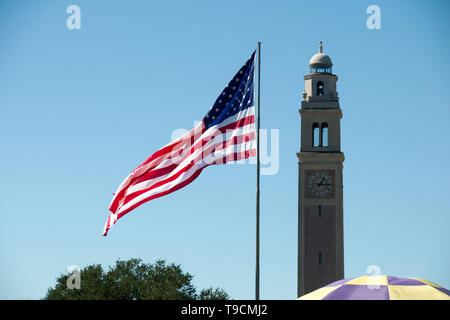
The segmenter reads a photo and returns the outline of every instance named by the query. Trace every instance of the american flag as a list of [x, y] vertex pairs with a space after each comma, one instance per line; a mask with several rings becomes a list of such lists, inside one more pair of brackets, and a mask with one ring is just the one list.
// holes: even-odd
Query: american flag
[[203, 119], [190, 131], [157, 151], [131, 172], [121, 184], [115, 193], [109, 208], [111, 212], [104, 227], [103, 236], [107, 235], [108, 231], [116, 222], [120, 218], [137, 207], [150, 200], [166, 195], [184, 187], [197, 178], [203, 169], [207, 166], [242, 160], [247, 158], [256, 156], [256, 140], [254, 94], [254, 85], [255, 51], [246, 63], [240, 69], [221, 93]]

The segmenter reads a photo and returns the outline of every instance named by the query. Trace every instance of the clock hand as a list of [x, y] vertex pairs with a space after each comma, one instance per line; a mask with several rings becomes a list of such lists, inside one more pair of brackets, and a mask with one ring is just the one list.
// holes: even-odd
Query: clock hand
[[319, 187], [323, 184], [324, 180], [324, 178], [322, 178], [322, 179], [317, 185], [317, 187]]

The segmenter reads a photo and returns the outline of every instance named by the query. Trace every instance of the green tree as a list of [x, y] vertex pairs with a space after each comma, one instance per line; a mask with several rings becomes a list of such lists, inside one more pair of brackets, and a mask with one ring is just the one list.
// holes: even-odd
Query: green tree
[[183, 272], [180, 265], [171, 264], [167, 264], [165, 260], [158, 260], [153, 264], [144, 264], [141, 259], [130, 259], [128, 260], [119, 260], [106, 272], [102, 269], [101, 265], [96, 264], [90, 265], [80, 270], [79, 277], [81, 281], [80, 285], [80, 289], [68, 289], [67, 281], [70, 275], [66, 274], [61, 274], [56, 280], [56, 285], [49, 289], [44, 299], [49, 300], [94, 300], [98, 299], [107, 300], [193, 300], [197, 299], [206, 300], [224, 300], [229, 299], [228, 295], [223, 289], [217, 288], [202, 289], [198, 295], [196, 289], [192, 283], [193, 275]]
[[198, 300], [229, 300], [230, 298], [228, 294], [223, 289], [217, 288], [212, 288], [202, 289], [197, 297]]

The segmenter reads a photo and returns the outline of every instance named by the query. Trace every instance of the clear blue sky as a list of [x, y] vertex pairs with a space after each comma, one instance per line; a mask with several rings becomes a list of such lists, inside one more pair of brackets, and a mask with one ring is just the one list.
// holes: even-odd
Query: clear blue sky
[[[425, 278], [450, 289], [449, 231], [450, 219], [450, 152], [449, 37], [449, 1], [231, 1], [11, 1], [0, 2], [0, 293], [0, 299], [39, 299], [68, 266], [101, 263], [105, 268], [119, 258], [141, 257], [147, 263], [159, 258], [174, 262], [193, 275], [196, 287], [220, 286], [235, 299], [254, 299], [255, 239], [255, 165], [208, 167], [194, 183], [176, 193], [147, 203], [120, 219], [106, 238], [101, 235], [113, 192], [129, 172], [155, 151], [167, 143], [174, 128], [192, 129], [195, 120], [200, 120], [233, 75], [262, 40], [262, 128], [280, 129], [280, 169], [278, 174], [261, 178], [261, 299], [295, 299], [297, 278], [297, 158], [300, 145], [300, 98], [310, 57], [316, 53], [320, 39], [334, 63], [342, 111], [342, 149], [345, 154], [344, 181], [345, 277], [364, 276], [369, 265], [379, 265], [382, 274]], [[67, 7], [73, 3], [81, 7], [81, 30], [66, 29]], [[368, 30], [366, 8], [373, 3], [381, 8], [381, 30]]]

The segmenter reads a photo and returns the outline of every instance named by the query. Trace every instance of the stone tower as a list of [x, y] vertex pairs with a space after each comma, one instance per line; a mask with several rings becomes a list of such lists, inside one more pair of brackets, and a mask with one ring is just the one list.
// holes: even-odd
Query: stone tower
[[332, 73], [332, 62], [329, 56], [323, 53], [322, 41], [320, 43], [319, 52], [312, 57], [309, 64], [310, 68], [310, 73], [304, 76], [305, 88], [302, 95], [303, 99], [300, 110], [301, 124], [301, 149], [297, 154], [299, 166], [298, 241], [298, 297], [334, 281], [344, 278], [343, 215], [343, 181], [342, 174], [344, 158], [340, 145], [340, 121], [342, 117], [336, 85], [338, 77]]

